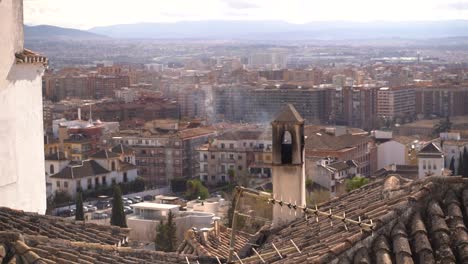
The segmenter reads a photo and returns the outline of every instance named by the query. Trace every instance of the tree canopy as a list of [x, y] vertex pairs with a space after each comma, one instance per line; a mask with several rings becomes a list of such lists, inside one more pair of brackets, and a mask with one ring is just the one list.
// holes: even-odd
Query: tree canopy
[[346, 189], [348, 192], [359, 188], [369, 183], [369, 179], [360, 176], [356, 176], [354, 177], [345, 181], [346, 187]]
[[166, 224], [162, 219], [156, 229], [155, 246], [155, 250], [160, 251], [168, 252], [172, 252], [176, 251], [177, 247], [176, 229], [176, 225], [174, 219], [174, 215], [171, 210], [169, 212]]
[[199, 179], [193, 179], [195, 180], [191, 180], [187, 181], [187, 186], [186, 197], [188, 200], [199, 199], [205, 199], [209, 197], [209, 192], [208, 190], [202, 183]]
[[83, 206], [82, 193], [80, 192], [78, 192], [76, 198], [76, 207], [75, 220], [80, 221], [84, 221], [84, 213]]
[[127, 227], [126, 218], [126, 214], [125, 216], [123, 205], [122, 194], [119, 186], [118, 185], [114, 185], [113, 193], [112, 210], [111, 221], [111, 225], [113, 225], [121, 227]]

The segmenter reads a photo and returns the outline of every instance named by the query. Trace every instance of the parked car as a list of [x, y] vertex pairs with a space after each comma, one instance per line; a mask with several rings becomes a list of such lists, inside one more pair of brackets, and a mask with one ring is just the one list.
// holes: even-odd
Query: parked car
[[124, 213], [127, 214], [132, 214], [134, 212], [132, 208], [129, 206], [124, 206]]
[[124, 200], [123, 202], [124, 206], [129, 206], [133, 204], [131, 200]]
[[139, 203], [137, 202], [142, 202], [143, 200], [141, 196], [135, 196], [133, 197], [136, 202]]
[[95, 207], [100, 210], [105, 209], [111, 207], [111, 204], [109, 200], [100, 200], [95, 203]]
[[70, 217], [75, 215], [75, 210], [73, 209], [67, 209], [63, 210], [57, 213], [59, 214], [56, 215], [63, 217]]
[[92, 219], [105, 219], [109, 217], [109, 215], [105, 213], [101, 212], [96, 212], [92, 214]]
[[143, 197], [143, 200], [146, 201], [151, 201], [155, 200], [154, 196], [152, 195], [147, 195]]
[[97, 207], [90, 204], [88, 205], [84, 205], [83, 208], [85, 212], [93, 212], [97, 211], [98, 208]]

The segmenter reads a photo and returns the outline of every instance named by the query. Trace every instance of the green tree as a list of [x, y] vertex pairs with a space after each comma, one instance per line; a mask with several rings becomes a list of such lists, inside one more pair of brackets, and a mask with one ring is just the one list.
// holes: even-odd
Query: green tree
[[356, 176], [351, 179], [347, 179], [345, 182], [346, 186], [346, 191], [350, 192], [351, 191], [360, 188], [365, 185], [369, 182], [369, 179], [360, 176]]
[[309, 192], [313, 191], [312, 190], [313, 185], [313, 181], [310, 179], [306, 179], [305, 184], [306, 190]]
[[169, 211], [168, 218], [165, 229], [167, 241], [166, 240], [167, 246], [167, 251], [169, 252], [173, 252], [177, 250], [177, 246], [176, 229], [176, 225], [174, 221], [174, 214], [171, 212], [173, 211]]
[[435, 124], [433, 130], [433, 134], [436, 136], [443, 132], [449, 132], [452, 126], [452, 124], [448, 115], [446, 118], [439, 121], [439, 123]]
[[462, 152], [459, 153], [459, 158], [457, 171], [457, 175], [462, 176], [464, 173], [464, 168], [463, 164], [464, 160], [463, 157]]
[[76, 209], [75, 220], [80, 221], [84, 221], [84, 215], [83, 204], [82, 193], [80, 190], [77, 194], [76, 201]]
[[126, 220], [126, 216], [124, 212], [122, 197], [122, 194], [119, 186], [118, 185], [114, 185], [113, 193], [112, 210], [111, 221], [111, 225], [113, 225], [121, 227], [127, 227]]
[[159, 225], [156, 228], [155, 248], [155, 250], [160, 251], [167, 251], [167, 237], [166, 226], [161, 218]]
[[191, 180], [187, 181], [187, 186], [186, 197], [188, 200], [199, 199], [203, 200], [209, 197], [209, 193], [208, 190], [202, 183], [199, 179], [193, 179], [195, 180]]
[[73, 200], [72, 198], [67, 192], [63, 191], [56, 191], [52, 199], [52, 206], [53, 208], [65, 205], [68, 205], [73, 202]]
[[461, 175], [464, 177], [468, 177], [468, 155], [467, 150], [468, 149], [464, 148], [463, 155], [463, 160], [462, 158], [463, 166], [463, 173]]
[[455, 160], [453, 156], [450, 162], [449, 168], [451, 171], [452, 175], [455, 175]]

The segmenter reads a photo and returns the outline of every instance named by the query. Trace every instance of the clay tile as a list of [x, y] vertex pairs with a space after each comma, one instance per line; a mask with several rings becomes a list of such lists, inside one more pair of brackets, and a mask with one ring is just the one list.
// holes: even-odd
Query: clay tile
[[460, 202], [454, 190], [453, 189], [449, 189], [446, 194], [444, 199], [444, 203], [447, 205], [454, 203], [460, 205]]
[[434, 216], [434, 215], [438, 216], [443, 217], [445, 216], [442, 209], [441, 208], [439, 204], [440, 203], [434, 202], [436, 201], [431, 201], [428, 206], [427, 208], [427, 212], [429, 216]]
[[433, 216], [430, 221], [431, 223], [431, 230], [432, 232], [436, 232], [440, 231], [449, 232], [449, 229], [444, 218], [437, 216]]
[[395, 237], [393, 241], [393, 252], [396, 254], [405, 253], [411, 255], [411, 250], [408, 239], [406, 237], [398, 236], [399, 237]]
[[426, 230], [424, 222], [422, 220], [421, 216], [419, 212], [416, 212], [413, 216], [413, 217], [411, 221], [411, 235], [413, 236], [418, 232], [422, 232], [426, 234], [427, 234], [427, 230]]
[[426, 234], [422, 233], [418, 233], [413, 237], [412, 244], [416, 253], [419, 253], [424, 250], [432, 252], [432, 248], [428, 238]]
[[390, 176], [385, 180], [383, 188], [384, 191], [389, 191], [397, 189], [400, 187], [400, 179], [398, 177], [394, 176]]
[[374, 241], [373, 250], [376, 252], [383, 250], [389, 252], [391, 251], [390, 246], [386, 237], [382, 235], [381, 235]]
[[452, 235], [453, 243], [454, 245], [458, 247], [458, 246], [463, 245], [468, 251], [468, 236], [467, 232], [463, 229], [459, 229], [455, 231], [457, 232], [453, 232], [453, 237]]
[[464, 206], [468, 206], [468, 188], [465, 188], [463, 191], [462, 196], [463, 204]]
[[364, 247], [363, 247], [358, 250], [357, 251], [354, 256], [353, 261], [354, 264], [370, 264], [372, 263], [367, 249]]
[[459, 204], [454, 203], [450, 203], [447, 207], [447, 215], [453, 217], [463, 218], [463, 214], [459, 205]]
[[19, 240], [14, 243], [14, 247], [17, 253], [17, 254], [22, 255], [31, 250], [25, 243]]
[[405, 230], [406, 229], [403, 223], [402, 222], [398, 222], [393, 228], [391, 234], [392, 237], [394, 238], [398, 236], [408, 237], [407, 236], [407, 234]]

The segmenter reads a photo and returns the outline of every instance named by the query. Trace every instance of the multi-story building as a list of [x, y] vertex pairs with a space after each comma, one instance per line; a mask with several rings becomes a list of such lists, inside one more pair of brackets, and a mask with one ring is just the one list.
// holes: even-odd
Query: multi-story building
[[324, 110], [325, 108], [325, 101], [326, 91], [323, 89], [318, 89], [298, 86], [296, 85], [283, 85], [279, 87], [267, 87], [267, 88], [251, 90], [245, 100], [248, 102], [246, 114], [246, 120], [253, 122], [267, 122], [273, 119], [283, 106], [288, 103], [292, 104], [306, 121], [309, 124], [317, 124], [324, 120], [328, 119], [327, 115]]
[[240, 129], [226, 132], [216, 137], [213, 141], [198, 148], [200, 159], [199, 179], [209, 185], [213, 185], [234, 180], [230, 177], [259, 176], [271, 176], [271, 147], [272, 141], [271, 132], [267, 129]]
[[358, 134], [358, 135], [336, 129], [332, 131], [328, 129], [323, 129], [311, 126], [305, 126], [305, 133], [306, 137], [305, 142], [305, 151], [306, 159], [318, 157], [324, 158], [328, 157], [332, 157], [342, 161], [351, 160], [355, 161], [358, 166], [357, 169], [357, 173], [366, 176], [370, 176], [373, 172], [377, 170], [377, 149], [372, 139], [365, 135]]
[[468, 86], [423, 86], [415, 88], [416, 106], [416, 114], [420, 114], [426, 117], [437, 116], [442, 117], [464, 115], [468, 114]]
[[201, 89], [193, 88], [195, 89], [186, 89], [180, 92], [179, 93], [177, 99], [180, 109], [180, 117], [188, 119], [199, 118], [206, 118], [206, 108], [207, 100], [205, 91]]
[[137, 177], [137, 168], [133, 162], [135, 159], [134, 151], [120, 144], [109, 150], [105, 149], [93, 154], [88, 160], [72, 161], [64, 158], [64, 154], [56, 153], [46, 158], [46, 169], [47, 181], [51, 186], [51, 194], [58, 192], [65, 192], [74, 198], [78, 190], [90, 190], [99, 188], [101, 186], [109, 186], [112, 184], [124, 183], [134, 181]]
[[79, 74], [61, 74], [59, 73], [55, 74], [51, 73], [44, 76], [45, 92], [45, 97], [50, 100], [54, 101], [58, 101], [63, 100], [67, 98], [73, 98], [90, 99], [94, 97], [94, 95], [90, 87], [89, 79], [87, 75], [78, 73]]
[[124, 87], [130, 87], [129, 75], [98, 75], [96, 76], [92, 76], [88, 77], [90, 89], [94, 95], [94, 98], [102, 98], [106, 97], [111, 98], [115, 96], [115, 91]]
[[375, 87], [354, 86], [352, 87], [345, 87], [342, 89], [343, 95], [343, 112], [342, 114], [346, 125], [348, 126], [361, 128], [367, 130], [371, 130], [377, 127], [377, 116], [378, 96], [377, 96], [379, 89]]
[[394, 88], [384, 87], [379, 89], [377, 96], [377, 113], [378, 117], [383, 119], [394, 120], [397, 118], [410, 118], [414, 117], [415, 113], [415, 93], [414, 88], [404, 87]]
[[330, 196], [333, 197], [346, 193], [345, 180], [353, 177], [357, 175], [357, 168], [358, 166], [356, 162], [351, 160], [344, 161], [338, 160], [331, 158], [322, 158], [314, 162], [309, 162], [313, 164], [308, 164], [306, 174], [307, 178], [312, 180], [316, 184], [330, 192]]
[[41, 78], [48, 60], [40, 55], [24, 48], [23, 21], [23, 0], [2, 0], [0, 4], [0, 30], [1, 34], [0, 49], [0, 102], [1, 107], [0, 118], [0, 207], [6, 207], [43, 214], [46, 209], [46, 186], [44, 174], [43, 129], [43, 116]]
[[149, 184], [160, 185], [167, 185], [172, 179], [181, 178], [191, 178], [196, 176], [199, 168], [199, 158], [195, 148], [208, 142], [208, 139], [216, 135], [216, 131], [212, 128], [208, 127], [204, 127], [184, 129], [178, 129], [178, 124], [172, 128], [160, 128], [156, 127], [149, 129], [120, 131], [113, 139], [116, 143], [120, 143], [133, 148], [136, 153], [136, 163], [139, 173]]

